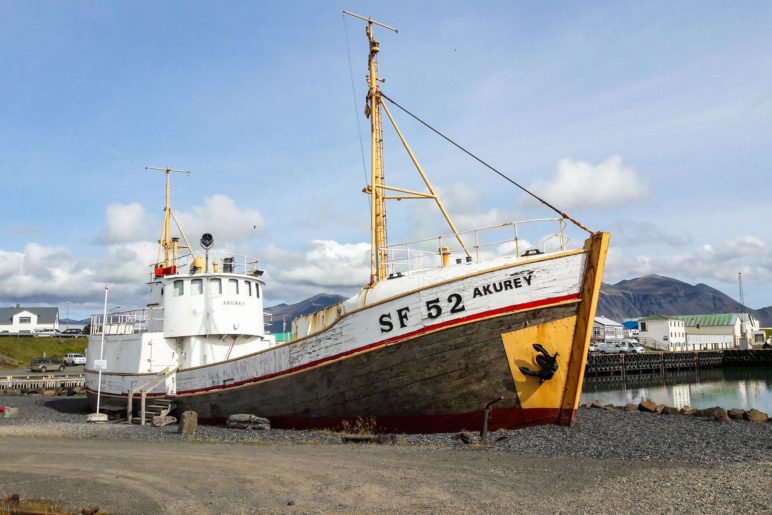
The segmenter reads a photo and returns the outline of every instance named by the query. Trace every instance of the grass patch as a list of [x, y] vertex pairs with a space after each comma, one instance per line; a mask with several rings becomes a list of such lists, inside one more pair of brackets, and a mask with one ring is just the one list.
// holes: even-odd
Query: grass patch
[[44, 352], [47, 357], [61, 361], [66, 353], [79, 353], [84, 354], [88, 342], [86, 337], [80, 338], [52, 338], [14, 337], [0, 337], [0, 358], [7, 358], [8, 364], [4, 366], [12, 368], [27, 367], [33, 358], [42, 357]]

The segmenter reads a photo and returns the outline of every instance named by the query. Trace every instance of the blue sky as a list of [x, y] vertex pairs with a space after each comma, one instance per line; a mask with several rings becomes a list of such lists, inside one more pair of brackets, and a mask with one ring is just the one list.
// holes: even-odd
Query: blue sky
[[[85, 316], [98, 304], [102, 285], [109, 281], [121, 306], [142, 305], [144, 265], [160, 230], [163, 176], [144, 171], [146, 164], [192, 169], [192, 176], [175, 178], [172, 200], [192, 238], [205, 229], [234, 250], [259, 255], [267, 272], [269, 301], [294, 301], [320, 291], [351, 292], [365, 281], [369, 219], [357, 123], [368, 126], [362, 115], [367, 47], [361, 22], [340, 16], [344, 7], [400, 28], [398, 34], [378, 30], [383, 91], [527, 186], [533, 187], [595, 229], [611, 230], [613, 244], [606, 280], [612, 282], [649, 273], [668, 275], [693, 283], [704, 282], [736, 297], [736, 273], [743, 271], [747, 303], [754, 308], [772, 304], [772, 181], [769, 177], [772, 148], [772, 4], [761, 2], [181, 2], [1, 2], [0, 15], [0, 170], [4, 193], [0, 211], [0, 303], [71, 304], [72, 313]], [[456, 217], [468, 226], [550, 214], [404, 116], [397, 116], [415, 151]], [[430, 205], [401, 206], [389, 211], [393, 241], [448, 232]], [[395, 138], [386, 133], [386, 175], [402, 186], [419, 186]]]

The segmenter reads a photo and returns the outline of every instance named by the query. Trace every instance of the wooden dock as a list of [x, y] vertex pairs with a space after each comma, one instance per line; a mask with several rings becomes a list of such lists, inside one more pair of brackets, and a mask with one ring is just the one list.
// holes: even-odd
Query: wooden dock
[[51, 374], [43, 376], [6, 376], [0, 379], [0, 395], [6, 390], [27, 390], [50, 389], [84, 387], [85, 378], [83, 374]]
[[589, 377], [638, 375], [643, 374], [663, 374], [667, 371], [681, 371], [735, 365], [751, 365], [772, 364], [772, 350], [757, 350], [725, 350], [682, 352], [654, 352], [639, 354], [607, 354], [593, 353], [588, 358], [585, 375]]

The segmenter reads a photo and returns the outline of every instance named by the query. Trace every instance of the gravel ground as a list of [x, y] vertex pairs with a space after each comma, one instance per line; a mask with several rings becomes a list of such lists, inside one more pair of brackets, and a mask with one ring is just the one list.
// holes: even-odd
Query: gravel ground
[[[490, 434], [488, 449], [524, 456], [561, 456], [611, 460], [632, 460], [668, 463], [720, 466], [737, 463], [758, 463], [772, 461], [772, 423], [761, 424], [743, 421], [717, 422], [684, 415], [667, 416], [640, 412], [628, 413], [613, 413], [598, 409], [581, 408], [573, 428], [557, 426], [540, 426], [511, 431], [497, 431]], [[176, 425], [159, 428], [121, 423], [87, 424], [84, 417], [91, 411], [84, 397], [38, 397], [34, 396], [0, 397], [0, 406], [14, 406], [19, 408], [18, 416], [6, 419], [0, 417], [0, 436], [61, 436], [79, 438], [112, 438], [146, 440], [180, 440]], [[305, 444], [341, 444], [340, 436], [330, 431], [302, 431], [274, 429], [269, 431], [238, 430], [217, 426], [201, 425], [195, 438], [200, 441]], [[401, 445], [448, 448], [476, 452], [483, 448], [473, 441], [472, 445], [462, 443], [454, 433], [396, 435], [396, 442]]]
[[159, 428], [121, 423], [89, 424], [84, 421], [90, 410], [84, 397], [0, 397], [0, 406], [19, 407], [18, 417], [0, 419], [0, 452], [5, 466], [0, 468], [0, 497], [16, 492], [25, 499], [47, 499], [62, 502], [76, 513], [84, 506], [98, 505], [112, 513], [318, 513], [322, 512], [495, 513], [720, 513], [767, 514], [772, 503], [772, 423], [715, 422], [682, 415], [666, 416], [643, 413], [613, 413], [598, 409], [580, 409], [575, 428], [546, 426], [491, 433], [492, 445], [463, 444], [452, 434], [396, 435], [396, 445], [343, 445], [338, 434], [324, 431], [252, 431], [200, 425], [195, 440], [182, 440], [175, 425]]

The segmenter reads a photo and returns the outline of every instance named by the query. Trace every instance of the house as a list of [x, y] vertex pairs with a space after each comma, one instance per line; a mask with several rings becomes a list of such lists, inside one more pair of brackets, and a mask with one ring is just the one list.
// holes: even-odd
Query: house
[[45, 329], [59, 329], [59, 315], [58, 308], [54, 307], [23, 307], [17, 304], [16, 307], [0, 308], [0, 334], [9, 334], [18, 335], [33, 334], [38, 331]]
[[653, 315], [639, 319], [639, 342], [644, 346], [660, 350], [669, 351], [679, 351], [686, 350], [686, 338], [684, 321], [676, 317], [661, 315]]
[[737, 348], [741, 346], [743, 337], [750, 341], [758, 327], [758, 321], [752, 316], [747, 313], [730, 313], [728, 314], [691, 315], [677, 317], [684, 322], [687, 335], [687, 350], [713, 350]]
[[592, 340], [598, 342], [620, 341], [620, 340], [624, 339], [624, 330], [622, 324], [619, 323], [604, 317], [599, 316], [594, 319]]

